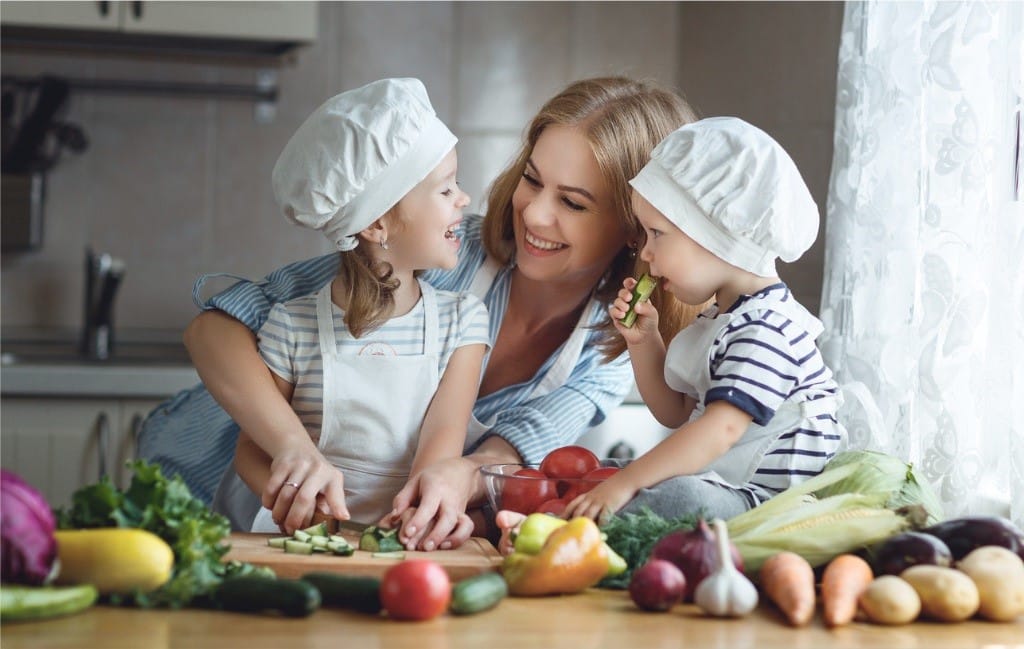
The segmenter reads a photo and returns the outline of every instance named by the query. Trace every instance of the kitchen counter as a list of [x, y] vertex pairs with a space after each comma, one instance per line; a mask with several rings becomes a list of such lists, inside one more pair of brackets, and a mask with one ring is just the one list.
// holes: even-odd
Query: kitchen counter
[[126, 330], [119, 333], [110, 358], [103, 360], [88, 359], [79, 353], [76, 333], [65, 329], [31, 329], [8, 327], [0, 335], [0, 390], [4, 396], [148, 398], [166, 398], [200, 382], [198, 375], [192, 366], [178, 331], [150, 330]]
[[4, 649], [68, 647], [154, 649], [176, 647], [257, 648], [348, 647], [355, 649], [495, 649], [512, 646], [519, 649], [674, 648], [693, 647], [781, 649], [872, 647], [930, 649], [1024, 648], [1024, 617], [1009, 625], [974, 621], [957, 624], [917, 623], [895, 628], [856, 623], [836, 630], [826, 630], [818, 618], [808, 627], [795, 630], [783, 624], [779, 615], [767, 604], [746, 619], [734, 620], [706, 619], [694, 605], [680, 606], [665, 614], [645, 613], [635, 608], [624, 591], [591, 590], [583, 594], [553, 598], [508, 598], [490, 611], [470, 617], [443, 616], [426, 622], [400, 622], [332, 609], [322, 609], [309, 618], [298, 619], [194, 610], [170, 611], [146, 611], [99, 606], [79, 615], [39, 622], [5, 624], [0, 632]]

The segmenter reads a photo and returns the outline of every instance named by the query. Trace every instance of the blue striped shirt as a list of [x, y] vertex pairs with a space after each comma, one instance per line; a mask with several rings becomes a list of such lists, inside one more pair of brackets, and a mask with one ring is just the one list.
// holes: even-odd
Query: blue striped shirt
[[[785, 283], [777, 283], [749, 296], [742, 296], [733, 309], [748, 301], [747, 310], [723, 328], [716, 338], [709, 353], [710, 384], [705, 395], [696, 395], [701, 402], [696, 417], [712, 402], [725, 401], [749, 414], [756, 426], [769, 426], [777, 410], [785, 403], [798, 403], [836, 396], [838, 387], [815, 342], [815, 335], [782, 313], [775, 304], [795, 300]], [[828, 412], [803, 417], [799, 424], [787, 430], [783, 430], [767, 450], [751, 481], [745, 486], [762, 500], [821, 472], [825, 464], [838, 450], [845, 434], [833, 408]], [[717, 317], [717, 309], [713, 307], [699, 317]]]
[[[495, 434], [513, 446], [525, 462], [538, 462], [552, 449], [572, 443], [589, 428], [600, 424], [625, 396], [631, 384], [632, 374], [626, 353], [606, 364], [597, 345], [602, 335], [595, 328], [589, 332], [580, 357], [565, 383], [544, 396], [531, 397], [531, 393], [552, 368], [561, 346], [528, 381], [504, 387], [475, 401], [473, 415], [483, 423], [495, 419], [488, 433], [480, 441]], [[238, 428], [201, 385], [180, 394], [156, 409], [145, 421], [139, 442], [140, 456], [159, 462], [168, 473], [180, 472], [195, 494], [209, 502], [225, 468], [232, 458]], [[292, 263], [257, 281], [242, 281], [204, 303], [204, 309], [221, 309], [258, 332], [274, 304], [317, 291], [337, 274], [339, 260], [336, 252], [313, 259]], [[422, 277], [440, 290], [467, 292], [486, 255], [480, 240], [481, 216], [467, 214], [463, 223], [463, 240], [457, 266], [449, 271], [433, 270]], [[510, 266], [501, 269], [483, 300], [490, 314], [490, 340], [495, 340], [507, 307], [511, 273]], [[599, 324], [608, 314], [601, 308], [590, 311], [589, 325]]]
[[[294, 388], [291, 405], [314, 440], [319, 440], [323, 414], [323, 365], [317, 315], [317, 293], [274, 305], [258, 336], [258, 344], [261, 357], [271, 370]], [[425, 353], [425, 315], [424, 302], [421, 298], [408, 313], [392, 318], [356, 339], [345, 326], [343, 310], [332, 304], [334, 343], [340, 355], [356, 356], [370, 354], [401, 356], [421, 355]], [[459, 294], [448, 291], [435, 291], [438, 316], [438, 377], [442, 376], [452, 355], [457, 348], [475, 344], [490, 345], [487, 311], [482, 302], [470, 294]]]

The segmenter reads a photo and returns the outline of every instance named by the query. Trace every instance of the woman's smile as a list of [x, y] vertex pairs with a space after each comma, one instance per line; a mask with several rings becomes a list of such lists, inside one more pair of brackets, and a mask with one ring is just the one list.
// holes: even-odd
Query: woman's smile
[[527, 252], [534, 254], [544, 254], [557, 252], [568, 247], [566, 244], [560, 243], [542, 238], [527, 229], [524, 232], [524, 238]]

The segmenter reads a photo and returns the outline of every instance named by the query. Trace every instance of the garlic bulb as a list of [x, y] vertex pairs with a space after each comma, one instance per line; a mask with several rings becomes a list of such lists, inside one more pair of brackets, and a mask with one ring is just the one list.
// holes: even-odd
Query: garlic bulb
[[726, 525], [722, 520], [716, 519], [713, 523], [716, 539], [717, 555], [717, 569], [700, 583], [696, 589], [694, 601], [700, 608], [709, 614], [719, 617], [741, 617], [751, 612], [758, 605], [758, 596], [756, 588], [748, 578], [736, 569], [732, 562]]

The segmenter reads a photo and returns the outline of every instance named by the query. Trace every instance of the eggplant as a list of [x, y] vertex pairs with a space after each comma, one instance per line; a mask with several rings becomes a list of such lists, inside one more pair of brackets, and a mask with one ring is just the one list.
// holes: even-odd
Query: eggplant
[[949, 567], [952, 562], [952, 554], [950, 548], [941, 540], [935, 536], [918, 532], [905, 532], [894, 536], [879, 544], [873, 555], [873, 567], [876, 575], [899, 575], [909, 567], [922, 564]]
[[961, 559], [977, 547], [991, 545], [1004, 547], [1019, 555], [1022, 551], [1022, 532], [1011, 522], [1005, 518], [993, 516], [969, 516], [945, 521], [920, 531], [936, 537], [947, 545], [955, 560]]

